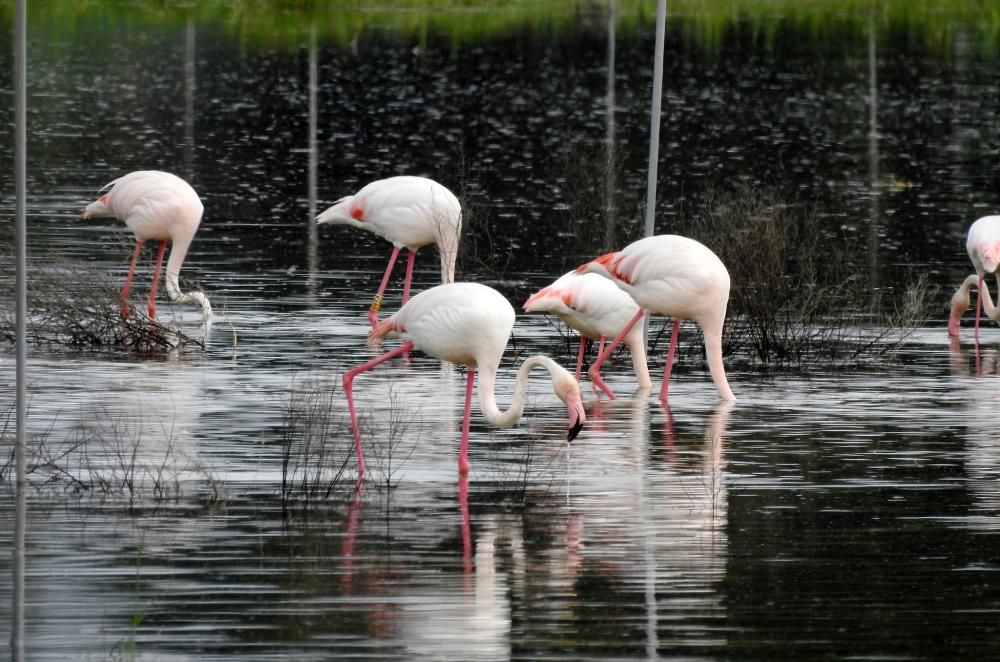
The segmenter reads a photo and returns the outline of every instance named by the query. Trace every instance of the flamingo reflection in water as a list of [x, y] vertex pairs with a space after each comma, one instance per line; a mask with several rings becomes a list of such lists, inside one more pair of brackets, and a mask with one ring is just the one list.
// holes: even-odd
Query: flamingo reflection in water
[[[670, 612], [675, 619], [686, 613], [702, 619], [716, 615], [722, 620], [725, 612], [721, 594], [715, 589], [726, 573], [728, 500], [725, 479], [725, 442], [733, 401], [722, 401], [709, 411], [698, 434], [687, 433], [687, 417], [676, 420], [663, 409], [663, 438], [652, 442], [650, 432], [660, 426], [643, 397], [602, 403], [601, 411], [591, 410], [591, 419], [604, 418], [606, 433], [589, 439], [587, 444], [570, 448], [572, 466], [567, 469], [570, 509], [566, 538], [567, 567], [598, 572], [611, 583], [646, 581], [649, 636], [655, 637], [657, 612]], [[575, 578], [569, 577], [565, 581], [570, 587]]]

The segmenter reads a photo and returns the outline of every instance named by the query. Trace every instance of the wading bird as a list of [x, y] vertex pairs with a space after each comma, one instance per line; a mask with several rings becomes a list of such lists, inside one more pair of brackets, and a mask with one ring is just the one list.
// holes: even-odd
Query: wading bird
[[587, 374], [610, 398], [615, 396], [600, 377], [600, 368], [617, 346], [646, 312], [668, 315], [675, 319], [673, 326], [660, 394], [660, 400], [666, 403], [673, 360], [678, 338], [680, 319], [692, 319], [702, 328], [710, 373], [722, 400], [733, 400], [734, 396], [728, 384], [722, 360], [721, 340], [730, 286], [730, 277], [721, 260], [709, 249], [695, 240], [675, 235], [659, 235], [638, 240], [619, 251], [603, 255], [579, 267], [579, 273], [596, 273], [610, 279], [635, 300], [640, 309], [591, 366]]
[[[975, 336], [978, 341], [981, 312], [983, 308], [984, 281], [987, 274], [995, 274], [1000, 287], [1000, 233], [1000, 215], [981, 217], [971, 225], [968, 232], [966, 248], [978, 276], [977, 291], [977, 306], [975, 328]], [[952, 299], [952, 308], [948, 327], [950, 336], [958, 337], [961, 317], [969, 305], [969, 279], [967, 278]], [[998, 319], [988, 312], [992, 319]]]
[[[631, 297], [613, 283], [597, 274], [583, 274], [571, 271], [531, 296], [523, 305], [526, 312], [550, 312], [581, 334], [575, 377], [580, 379], [587, 338], [600, 341], [599, 353], [603, 348], [606, 337], [614, 338], [639, 311], [639, 307]], [[639, 388], [648, 389], [651, 385], [646, 356], [646, 350], [641, 326], [635, 326], [622, 338], [631, 353]]]
[[82, 211], [81, 218], [114, 217], [123, 220], [137, 239], [127, 278], [121, 293], [123, 315], [128, 313], [128, 298], [142, 243], [155, 240], [159, 242], [155, 268], [148, 300], [148, 311], [151, 318], [155, 317], [155, 301], [165, 248], [168, 241], [172, 243], [166, 271], [166, 290], [171, 301], [180, 304], [194, 304], [201, 308], [204, 323], [212, 319], [212, 309], [207, 297], [199, 291], [181, 292], [178, 282], [179, 272], [202, 217], [203, 206], [198, 196], [189, 184], [177, 176], [165, 172], [149, 170], [131, 172], [103, 186], [101, 192], [108, 191]]
[[491, 425], [502, 428], [512, 427], [523, 413], [527, 380], [532, 368], [541, 367], [549, 371], [555, 393], [567, 407], [569, 420], [568, 440], [573, 440], [586, 420], [578, 383], [569, 372], [544, 355], [535, 355], [525, 360], [517, 374], [512, 405], [504, 412], [497, 407], [494, 390], [497, 370], [513, 326], [515, 313], [508, 301], [492, 288], [477, 283], [454, 283], [439, 285], [417, 294], [369, 334], [369, 341], [374, 342], [389, 337], [399, 337], [404, 341], [401, 346], [346, 372], [342, 380], [349, 407], [360, 474], [365, 472], [359, 427], [355, 409], [352, 386], [355, 377], [396, 356], [417, 349], [444, 361], [463, 364], [467, 367], [467, 375], [462, 433], [459, 456], [459, 471], [462, 476], [468, 473], [468, 442], [473, 385], [478, 368], [478, 391], [481, 413]]
[[959, 321], [970, 304], [970, 289], [976, 286], [979, 305], [989, 318], [995, 321], [1000, 321], [1000, 308], [995, 306], [984, 278], [982, 278], [976, 274], [969, 274], [951, 299], [951, 313], [949, 323], [949, 332], [953, 338], [958, 338]]
[[442, 283], [453, 283], [461, 228], [461, 209], [459, 201], [447, 188], [429, 178], [410, 176], [396, 176], [369, 183], [353, 195], [343, 197], [316, 217], [317, 224], [340, 224], [364, 229], [390, 241], [394, 247], [377, 293], [371, 305], [368, 316], [372, 329], [376, 328], [384, 292], [401, 248], [405, 247], [409, 250], [402, 302], [408, 301], [416, 250], [426, 245], [436, 244], [440, 253]]

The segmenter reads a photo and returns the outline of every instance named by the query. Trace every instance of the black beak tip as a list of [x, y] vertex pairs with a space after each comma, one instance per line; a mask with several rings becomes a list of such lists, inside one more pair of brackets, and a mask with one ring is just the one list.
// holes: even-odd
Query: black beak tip
[[577, 436], [581, 430], [583, 426], [582, 421], [577, 421], [573, 426], [569, 428], [568, 433], [567, 441], [572, 442]]

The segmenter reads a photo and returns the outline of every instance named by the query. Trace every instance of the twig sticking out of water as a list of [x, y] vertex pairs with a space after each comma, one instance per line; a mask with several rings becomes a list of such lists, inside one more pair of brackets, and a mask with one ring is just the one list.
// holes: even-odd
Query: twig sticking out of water
[[307, 510], [313, 501], [322, 501], [337, 493], [341, 484], [346, 484], [351, 463], [356, 461], [353, 451], [353, 440], [342, 409], [338, 407], [340, 399], [338, 377], [308, 377], [300, 382], [292, 384], [281, 425], [282, 461], [282, 509], [287, 515], [293, 503], [298, 502]]
[[[69, 264], [35, 263], [29, 268], [27, 341], [34, 345], [71, 347], [77, 349], [95, 349], [126, 348], [143, 352], [153, 352], [191, 345], [204, 347], [204, 340], [184, 334], [175, 326], [150, 318], [143, 307], [129, 302], [129, 315], [122, 315], [119, 285], [104, 271], [93, 269], [82, 263]], [[0, 307], [0, 341], [16, 342], [14, 311], [9, 305]], [[0, 300], [13, 302], [12, 279], [0, 279]]]

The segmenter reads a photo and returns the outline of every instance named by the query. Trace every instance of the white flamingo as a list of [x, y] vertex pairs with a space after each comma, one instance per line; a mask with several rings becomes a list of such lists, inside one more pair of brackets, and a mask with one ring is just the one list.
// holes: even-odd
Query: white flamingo
[[[599, 353], [603, 350], [605, 337], [616, 337], [639, 311], [639, 307], [631, 297], [607, 279], [597, 274], [583, 274], [571, 271], [531, 296], [524, 304], [524, 310], [530, 312], [550, 312], [581, 334], [575, 377], [580, 379], [587, 339], [600, 340]], [[631, 353], [639, 389], [649, 389], [651, 384], [646, 357], [646, 350], [641, 326], [635, 326], [622, 338]]]
[[727, 381], [722, 358], [721, 342], [730, 286], [730, 277], [723, 263], [711, 250], [695, 240], [675, 235], [660, 235], [637, 240], [620, 251], [603, 255], [577, 268], [580, 273], [593, 272], [610, 279], [633, 298], [641, 308], [591, 366], [587, 375], [612, 399], [614, 395], [600, 377], [600, 367], [635, 324], [648, 312], [664, 314], [675, 318], [660, 393], [660, 401], [666, 402], [674, 354], [677, 344], [680, 319], [692, 319], [702, 328], [710, 373], [721, 398], [726, 401], [735, 399]]
[[[975, 336], [978, 340], [981, 311], [986, 301], [983, 297], [984, 291], [989, 299], [985, 286], [985, 278], [987, 274], [995, 274], [1000, 287], [1000, 230], [1000, 215], [982, 217], [973, 223], [968, 232], [966, 247], [970, 258], [976, 271], [976, 283], [970, 283], [971, 276], [965, 280], [952, 299], [951, 314], [949, 318], [949, 334], [953, 337], [958, 337], [961, 317], [969, 305], [969, 287], [973, 284], [977, 285], [978, 298], [975, 327]], [[988, 301], [987, 313], [990, 318], [996, 320], [1000, 319], [1000, 314], [993, 311], [992, 301]]]
[[437, 245], [440, 254], [442, 283], [453, 283], [461, 229], [461, 206], [454, 194], [442, 185], [428, 178], [411, 176], [396, 176], [369, 183], [353, 195], [343, 197], [316, 217], [317, 224], [334, 224], [347, 225], [371, 232], [392, 242], [394, 247], [377, 293], [370, 308], [368, 316], [373, 330], [377, 325], [384, 292], [401, 248], [405, 246], [409, 250], [402, 302], [408, 301], [416, 250], [431, 243]]
[[388, 337], [398, 337], [404, 340], [402, 345], [346, 372], [343, 381], [351, 418], [360, 475], [365, 471], [358, 423], [355, 410], [352, 385], [355, 377], [396, 356], [416, 349], [442, 360], [467, 366], [466, 389], [458, 472], [468, 474], [468, 442], [472, 394], [477, 368], [479, 372], [478, 391], [481, 410], [489, 424], [502, 428], [512, 427], [523, 414], [527, 378], [534, 367], [544, 367], [550, 374], [555, 393], [567, 407], [569, 419], [568, 440], [575, 438], [585, 420], [579, 385], [570, 373], [546, 356], [537, 354], [525, 360], [517, 373], [513, 402], [505, 412], [498, 409], [494, 390], [497, 370], [513, 326], [515, 313], [508, 301], [496, 290], [477, 283], [454, 283], [439, 285], [417, 294], [368, 335], [372, 342]]
[[123, 314], [128, 314], [127, 301], [142, 245], [146, 241], [159, 241], [156, 263], [148, 303], [149, 317], [155, 317], [155, 300], [166, 245], [169, 240], [172, 244], [166, 271], [166, 290], [171, 301], [180, 304], [192, 304], [200, 306], [205, 323], [212, 319], [212, 309], [208, 298], [199, 291], [181, 292], [178, 282], [179, 273], [202, 217], [203, 206], [197, 194], [187, 182], [171, 173], [150, 170], [131, 172], [105, 185], [100, 191], [107, 191], [83, 210], [80, 218], [106, 217], [110, 216], [123, 220], [137, 238], [127, 278], [121, 294]]

